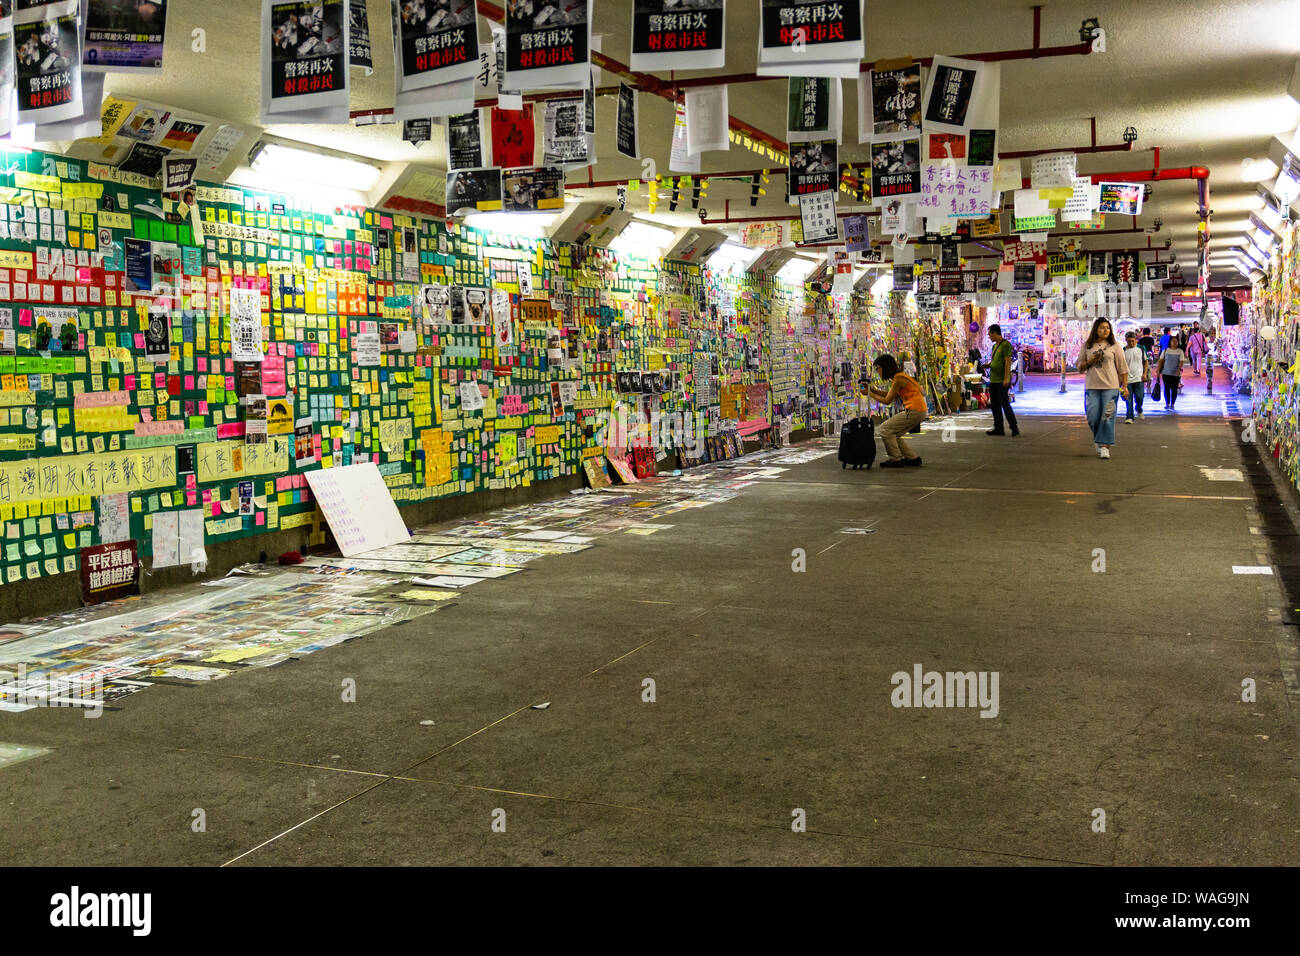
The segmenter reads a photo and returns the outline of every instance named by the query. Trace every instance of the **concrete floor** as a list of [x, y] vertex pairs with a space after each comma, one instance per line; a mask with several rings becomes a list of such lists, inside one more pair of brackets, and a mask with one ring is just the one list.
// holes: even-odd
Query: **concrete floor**
[[[797, 466], [723, 504], [671, 516], [673, 528], [650, 537], [608, 535], [594, 548], [473, 589], [473, 600], [301, 660], [196, 688], [157, 686], [99, 720], [44, 709], [0, 718], [0, 741], [53, 748], [51, 753], [0, 769], [0, 858], [8, 864], [622, 864], [1300, 864], [1294, 628], [1277, 623], [1281, 598], [1275, 577], [1233, 574], [1232, 565], [1270, 565], [1249, 483], [1207, 480], [1199, 467], [1241, 468], [1233, 425], [1217, 417], [1159, 418], [1120, 427], [1113, 461], [1099, 461], [1080, 417], [1025, 417], [1019, 439], [985, 437], [986, 413], [960, 416], [950, 442], [933, 426], [916, 442], [927, 463], [918, 470], [844, 472], [832, 456]], [[919, 665], [939, 671], [999, 671], [1000, 715], [982, 720], [974, 709], [894, 709], [890, 675]], [[1240, 702], [1242, 679], [1257, 681], [1258, 702]], [[341, 681], [356, 679], [357, 703], [340, 701]], [[807, 572], [791, 572], [793, 548], [807, 551]], [[806, 811], [807, 833], [791, 832], [795, 808]], [[642, 702], [644, 678], [656, 681], [657, 702]], [[1106, 810], [1106, 832], [1093, 832], [1095, 808]], [[204, 810], [207, 832], [192, 832], [194, 810]], [[505, 833], [492, 830], [494, 810], [505, 810]], [[1093, 572], [1097, 548], [1105, 551], [1105, 573]]]

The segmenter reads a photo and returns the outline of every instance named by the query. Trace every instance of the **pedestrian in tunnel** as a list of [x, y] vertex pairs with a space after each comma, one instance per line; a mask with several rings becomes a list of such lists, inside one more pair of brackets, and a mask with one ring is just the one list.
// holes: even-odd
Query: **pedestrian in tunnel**
[[922, 465], [922, 458], [915, 454], [905, 437], [910, 430], [923, 422], [928, 416], [928, 407], [922, 389], [915, 379], [900, 370], [894, 356], [883, 353], [874, 360], [873, 367], [879, 376], [890, 383], [887, 390], [870, 384], [867, 389], [869, 397], [887, 406], [899, 398], [903, 403], [903, 409], [886, 420], [877, 429], [888, 456], [881, 464], [881, 468], [890, 468]]
[[1128, 366], [1122, 350], [1116, 342], [1111, 324], [1107, 319], [1099, 318], [1094, 323], [1078, 357], [1077, 368], [1087, 373], [1085, 383], [1085, 413], [1093, 436], [1098, 457], [1105, 460], [1110, 458], [1110, 448], [1115, 442], [1114, 430], [1118, 396], [1128, 397]]

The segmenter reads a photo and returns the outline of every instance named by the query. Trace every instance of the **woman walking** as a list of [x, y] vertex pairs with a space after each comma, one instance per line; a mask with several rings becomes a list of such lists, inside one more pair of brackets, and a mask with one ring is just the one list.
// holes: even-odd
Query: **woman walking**
[[1185, 352], [1174, 338], [1159, 357], [1159, 367], [1165, 395], [1165, 410], [1173, 412], [1181, 382], [1181, 370], [1186, 356]]
[[887, 406], [901, 398], [904, 408], [881, 424], [877, 429], [888, 456], [881, 464], [881, 468], [890, 468], [922, 465], [922, 459], [914, 453], [904, 436], [928, 417], [928, 409], [922, 389], [911, 376], [901, 371], [892, 355], [883, 353], [872, 362], [874, 370], [890, 384], [887, 390], [869, 384], [867, 391], [869, 396]]
[[1118, 396], [1128, 397], [1128, 366], [1123, 351], [1116, 342], [1110, 322], [1100, 317], [1094, 323], [1078, 357], [1077, 368], [1087, 373], [1085, 384], [1085, 414], [1093, 434], [1098, 457], [1104, 460], [1110, 458], [1110, 448], [1115, 442], [1114, 430]]

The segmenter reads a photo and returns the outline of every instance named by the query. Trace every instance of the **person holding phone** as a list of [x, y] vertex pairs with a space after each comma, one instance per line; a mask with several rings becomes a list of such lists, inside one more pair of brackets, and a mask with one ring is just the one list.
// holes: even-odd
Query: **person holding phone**
[[1114, 429], [1118, 396], [1128, 397], [1128, 366], [1123, 351], [1116, 342], [1111, 324], [1107, 319], [1099, 318], [1094, 323], [1078, 355], [1077, 368], [1086, 372], [1085, 391], [1085, 414], [1093, 434], [1098, 457], [1107, 461], [1110, 457], [1110, 448], [1115, 442]]

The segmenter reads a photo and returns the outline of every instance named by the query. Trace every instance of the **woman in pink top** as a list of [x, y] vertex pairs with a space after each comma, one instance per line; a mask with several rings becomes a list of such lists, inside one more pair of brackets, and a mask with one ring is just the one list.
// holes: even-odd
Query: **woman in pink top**
[[1128, 395], [1128, 369], [1122, 350], [1117, 343], [1109, 320], [1100, 318], [1095, 321], [1078, 357], [1077, 368], [1086, 372], [1085, 391], [1085, 414], [1093, 434], [1098, 457], [1104, 460], [1110, 458], [1109, 450], [1115, 440], [1114, 428], [1118, 397]]

